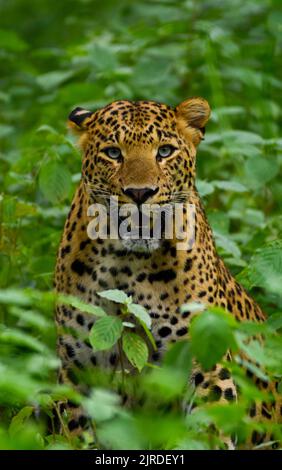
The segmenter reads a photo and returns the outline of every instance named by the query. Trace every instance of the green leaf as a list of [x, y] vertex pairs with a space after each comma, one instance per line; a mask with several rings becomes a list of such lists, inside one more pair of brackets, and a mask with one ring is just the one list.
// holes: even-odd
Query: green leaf
[[41, 314], [38, 310], [34, 311], [30, 310], [25, 310], [16, 306], [12, 306], [9, 310], [9, 314], [16, 316], [20, 320], [21, 324], [31, 326], [39, 331], [51, 331], [53, 328], [53, 322]]
[[262, 247], [255, 253], [245, 271], [252, 285], [263, 287], [270, 291], [281, 295], [282, 291], [282, 240], [276, 240], [276, 241]]
[[16, 436], [17, 433], [22, 432], [23, 428], [25, 425], [26, 420], [30, 417], [34, 410], [35, 409], [31, 406], [26, 406], [20, 410], [12, 419], [9, 428], [9, 433], [11, 437]]
[[214, 186], [220, 189], [226, 190], [234, 192], [239, 192], [239, 193], [248, 191], [248, 189], [242, 184], [238, 182], [232, 181], [222, 181], [224, 180], [218, 181], [216, 180], [211, 182]]
[[37, 133], [45, 132], [49, 134], [57, 135], [59, 133], [51, 126], [46, 124], [44, 125], [39, 126], [36, 130]]
[[100, 422], [108, 420], [113, 418], [117, 414], [120, 409], [119, 405], [120, 405], [121, 400], [120, 396], [116, 395], [111, 391], [97, 388], [92, 391], [90, 397], [85, 398], [82, 403], [89, 416], [95, 420], [95, 422]]
[[139, 370], [139, 372], [142, 370], [148, 360], [148, 348], [146, 344], [142, 338], [136, 334], [131, 332], [125, 332], [122, 339], [123, 350], [131, 364]]
[[210, 405], [207, 409], [207, 413], [212, 418], [212, 422], [216, 424], [226, 435], [235, 431], [233, 430], [239, 429], [243, 419], [245, 415], [245, 408], [242, 404], [240, 405], [236, 403], [218, 404], [215, 403]]
[[187, 373], [184, 373], [184, 371], [170, 366], [165, 366], [158, 369], [153, 369], [151, 373], [145, 376], [144, 379], [143, 385], [147, 393], [154, 398], [157, 403], [165, 403], [170, 400], [177, 397], [183, 397], [183, 392], [189, 380], [189, 364], [187, 367]]
[[282, 312], [278, 312], [269, 316], [266, 323], [272, 328], [275, 330], [280, 330], [282, 327]]
[[135, 418], [131, 415], [123, 413], [125, 414], [113, 418], [102, 423], [97, 430], [98, 442], [102, 444], [103, 448], [110, 449], [121, 450], [125, 449], [132, 450], [141, 450], [145, 448], [147, 442], [145, 434], [138, 429]]
[[121, 336], [123, 330], [123, 326], [122, 322], [118, 317], [112, 316], [107, 316], [96, 321], [90, 332], [89, 340], [94, 350], [106, 350], [111, 348], [117, 341]]
[[77, 297], [61, 294], [59, 294], [57, 298], [58, 298], [58, 303], [62, 303], [65, 304], [70, 305], [84, 312], [91, 314], [95, 315], [93, 316], [103, 317], [107, 315], [106, 313], [101, 307], [97, 306], [84, 302], [78, 298]]
[[123, 304], [127, 304], [129, 302], [129, 298], [123, 291], [116, 289], [112, 289], [114, 290], [109, 290], [96, 293], [101, 297], [110, 300], [117, 303]]
[[222, 135], [222, 136], [226, 142], [226, 146], [227, 145], [231, 142], [237, 142], [241, 145], [247, 144], [252, 145], [262, 145], [264, 142], [263, 138], [259, 135], [253, 132], [240, 130], [232, 130], [228, 131], [225, 131]]
[[209, 370], [219, 361], [220, 361], [229, 348], [234, 348], [235, 342], [232, 329], [229, 323], [228, 314], [224, 314], [216, 309], [210, 309], [196, 316], [192, 322], [190, 331], [192, 352], [194, 353], [196, 358], [205, 370]]
[[31, 300], [27, 294], [27, 293], [19, 289], [15, 289], [11, 288], [10, 289], [6, 289], [0, 290], [0, 303], [10, 305], [8, 304], [25, 306], [30, 305], [31, 301]]
[[170, 346], [164, 357], [163, 365], [162, 370], [166, 369], [172, 371], [175, 375], [177, 372], [179, 376], [177, 380], [179, 387], [184, 389], [189, 381], [189, 378], [191, 373], [193, 356], [191, 350], [191, 343], [187, 340], [183, 340], [185, 341], [180, 341]]
[[202, 180], [197, 180], [196, 185], [197, 188], [201, 197], [203, 197], [210, 194], [214, 192], [214, 188], [213, 184], [210, 183]]
[[241, 256], [241, 252], [237, 244], [227, 236], [221, 233], [214, 230], [214, 234], [216, 241], [216, 245], [221, 248], [225, 250], [227, 253], [231, 253], [235, 258], [240, 258]]
[[175, 369], [183, 370], [187, 377], [188, 375], [192, 361], [191, 346], [189, 341], [185, 340], [186, 341], [180, 341], [172, 345], [171, 346], [166, 353], [164, 359], [164, 365], [167, 366], [172, 367]]
[[97, 68], [97, 69], [101, 71], [108, 72], [112, 71], [118, 68], [118, 64], [116, 51], [113, 48], [113, 46], [96, 44], [91, 51], [91, 56], [90, 54], [91, 61]]
[[46, 199], [53, 203], [57, 203], [65, 199], [68, 195], [70, 191], [71, 187], [71, 175], [68, 169], [62, 164], [56, 161], [48, 161], [41, 166], [39, 177], [39, 187]]
[[38, 339], [24, 332], [14, 328], [15, 329], [9, 328], [5, 328], [1, 327], [0, 332], [0, 343], [11, 344], [21, 347], [27, 348], [32, 350], [44, 353], [47, 349], [46, 345], [41, 343]]
[[65, 82], [74, 75], [74, 71], [54, 71], [38, 76], [36, 80], [39, 86], [45, 91], [50, 91], [58, 87]]
[[149, 328], [151, 328], [151, 322], [152, 324], [151, 318], [147, 311], [143, 306], [133, 303], [132, 303], [128, 305], [128, 311], [131, 313], [142, 322]]
[[254, 158], [247, 159], [245, 163], [246, 183], [251, 189], [256, 189], [260, 188], [270, 181], [278, 174], [279, 170], [279, 163], [275, 159], [271, 158], [264, 158], [262, 157], [258, 158]]

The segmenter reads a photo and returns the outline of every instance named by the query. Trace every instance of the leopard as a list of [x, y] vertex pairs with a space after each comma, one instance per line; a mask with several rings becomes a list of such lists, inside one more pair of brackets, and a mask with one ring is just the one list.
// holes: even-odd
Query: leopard
[[[58, 253], [55, 275], [55, 289], [57, 293], [74, 296], [89, 304], [102, 307], [111, 315], [120, 315], [120, 305], [99, 296], [99, 292], [111, 289], [120, 289], [146, 309], [152, 320], [152, 332], [157, 349], [150, 349], [150, 362], [159, 364], [170, 345], [188, 337], [193, 312], [181, 309], [182, 305], [194, 302], [223, 308], [241, 322], [247, 321], [264, 322], [267, 316], [245, 289], [238, 283], [217, 253], [214, 237], [196, 186], [196, 157], [198, 146], [204, 138], [206, 125], [212, 112], [206, 99], [199, 97], [191, 97], [174, 107], [156, 101], [142, 100], [137, 101], [117, 100], [93, 112], [78, 106], [69, 114], [68, 125], [79, 137], [78, 144], [83, 155], [81, 175], [66, 221]], [[111, 196], [118, 198], [118, 205], [132, 204], [140, 210], [144, 204], [156, 204], [160, 207], [184, 202], [194, 208], [194, 232], [193, 243], [188, 244], [186, 249], [179, 250], [175, 236], [169, 239], [162, 237], [150, 240], [102, 237], [90, 238], [88, 229], [91, 218], [88, 209], [94, 203], [102, 203], [107, 206]], [[73, 306], [58, 303], [56, 310], [56, 321], [58, 329], [58, 354], [61, 361], [59, 381], [84, 389], [84, 383], [79, 383], [75, 371], [100, 367], [116, 369], [121, 361], [119, 350], [95, 352], [87, 340], [88, 335], [95, 323], [95, 317]], [[217, 364], [208, 372], [195, 363], [191, 380], [197, 395], [221, 403], [237, 402], [238, 391], [228, 367]], [[254, 402], [249, 414], [253, 419], [272, 420], [276, 423], [281, 421], [281, 402], [277, 398], [271, 404]], [[80, 433], [88, 419], [80, 408], [72, 402], [72, 417], [68, 423], [69, 431]], [[259, 387], [270, 392], [277, 397], [277, 385], [265, 383], [249, 372], [250, 379]], [[257, 446], [271, 437], [254, 431], [249, 441], [248, 448]], [[231, 449], [235, 447], [234, 439], [228, 437], [226, 446]], [[189, 217], [189, 212], [184, 210], [184, 219]]]

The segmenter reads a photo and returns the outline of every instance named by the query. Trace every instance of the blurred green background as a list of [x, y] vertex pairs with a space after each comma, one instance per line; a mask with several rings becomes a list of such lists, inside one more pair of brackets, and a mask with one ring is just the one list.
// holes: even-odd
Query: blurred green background
[[[212, 117], [205, 138], [198, 151], [198, 186], [213, 228], [219, 252], [238, 279], [248, 288], [269, 314], [281, 311], [282, 259], [282, 206], [281, 153], [282, 141], [280, 136], [282, 82], [281, 77], [282, 13], [280, 0], [165, 0], [159, 1], [101, 0], [0, 0], [0, 189], [0, 268], [0, 301], [3, 305], [0, 335], [2, 356], [1, 375], [6, 374], [6, 381], [0, 378], [0, 399], [5, 403], [4, 422], [8, 425], [16, 409], [29, 401], [30, 393], [44, 382], [54, 383], [56, 367], [52, 305], [43, 292], [52, 290], [53, 272], [57, 248], [74, 189], [80, 177], [81, 156], [66, 128], [66, 117], [75, 106], [83, 106], [93, 110], [117, 99], [149, 99], [161, 101], [173, 106], [190, 96], [201, 95], [211, 103]], [[34, 447], [32, 427], [30, 439], [16, 444], [6, 441], [3, 446]], [[23, 288], [31, 288], [38, 296], [29, 300]]]

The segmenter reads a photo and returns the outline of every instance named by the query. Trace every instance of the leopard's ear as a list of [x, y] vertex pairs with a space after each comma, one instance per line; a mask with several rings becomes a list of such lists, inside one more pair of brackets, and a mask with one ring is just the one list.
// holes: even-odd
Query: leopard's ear
[[198, 145], [200, 141], [204, 138], [205, 126], [210, 116], [211, 111], [208, 102], [204, 98], [198, 97], [194, 97], [186, 100], [176, 107], [176, 113], [178, 124], [182, 131], [186, 136], [192, 140], [195, 145]]
[[87, 128], [87, 124], [89, 123], [89, 119], [94, 113], [91, 111], [84, 109], [80, 107], [77, 107], [69, 114], [68, 119], [68, 123], [69, 127], [73, 129], [75, 131], [85, 131]]

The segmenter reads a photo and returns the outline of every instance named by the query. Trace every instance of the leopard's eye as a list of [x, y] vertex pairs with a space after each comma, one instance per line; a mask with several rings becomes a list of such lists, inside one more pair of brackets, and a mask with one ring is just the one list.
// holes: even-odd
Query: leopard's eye
[[117, 147], [109, 147], [105, 149], [104, 150], [104, 151], [108, 157], [109, 157], [114, 160], [119, 160], [121, 157], [121, 150]]
[[159, 147], [158, 151], [157, 158], [160, 159], [166, 158], [172, 155], [172, 154], [175, 150], [175, 148], [173, 146], [169, 145], [166, 145]]

